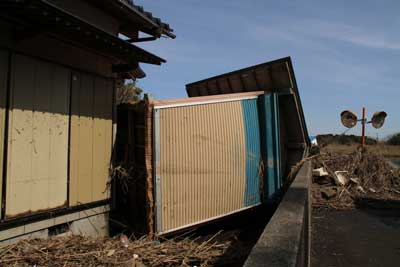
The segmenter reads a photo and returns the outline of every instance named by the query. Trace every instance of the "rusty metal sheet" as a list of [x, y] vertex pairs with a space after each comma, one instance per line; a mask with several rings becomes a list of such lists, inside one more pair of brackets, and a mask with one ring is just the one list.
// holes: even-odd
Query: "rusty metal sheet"
[[159, 126], [155, 123], [155, 131], [159, 133], [159, 145], [156, 139], [156, 160], [159, 164], [156, 173], [156, 190], [160, 188], [156, 195], [158, 219], [157, 229], [158, 233], [167, 232], [229, 214], [245, 208], [246, 166], [246, 142], [242, 106], [240, 100], [230, 102], [203, 104], [155, 110], [159, 117]]
[[[7, 51], [0, 50], [0, 177], [3, 177], [3, 162], [5, 139], [5, 122], [6, 110], [7, 80], [9, 61], [9, 55]], [[0, 207], [2, 203], [2, 182], [0, 182]], [[1, 212], [0, 215], [1, 217]]]
[[113, 83], [107, 79], [92, 75], [75, 72], [72, 75], [71, 121], [70, 160], [70, 205], [77, 205], [105, 199], [110, 197], [106, 186], [109, 176], [109, 169], [111, 157], [112, 143], [112, 133], [113, 129], [112, 125], [113, 93]]
[[54, 208], [65, 205], [67, 198], [67, 173], [68, 151], [68, 130], [70, 74], [68, 69], [20, 55], [16, 55], [12, 62], [13, 67], [9, 114], [7, 175], [6, 200], [6, 217], [12, 217], [32, 212]]

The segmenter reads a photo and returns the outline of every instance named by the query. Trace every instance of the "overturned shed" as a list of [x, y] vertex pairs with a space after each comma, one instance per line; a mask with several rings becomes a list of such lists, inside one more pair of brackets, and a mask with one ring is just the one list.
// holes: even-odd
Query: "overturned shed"
[[[280, 60], [256, 66], [188, 85], [187, 90], [190, 98], [155, 102], [145, 101], [130, 107], [126, 106], [119, 109], [120, 118], [126, 118], [119, 125], [122, 138], [119, 145], [127, 151], [125, 155], [135, 154], [134, 164], [126, 164], [136, 171], [142, 170], [142, 178], [130, 180], [135, 184], [141, 184], [145, 193], [140, 201], [145, 201], [147, 218], [147, 229], [160, 235], [193, 226], [273, 201], [281, 190], [282, 186], [289, 182], [286, 178], [292, 167], [306, 155], [309, 141], [290, 58]], [[127, 213], [143, 209], [139, 199], [131, 199]], [[132, 219], [134, 224], [141, 220], [136, 215]], [[134, 129], [143, 129], [139, 137]]]

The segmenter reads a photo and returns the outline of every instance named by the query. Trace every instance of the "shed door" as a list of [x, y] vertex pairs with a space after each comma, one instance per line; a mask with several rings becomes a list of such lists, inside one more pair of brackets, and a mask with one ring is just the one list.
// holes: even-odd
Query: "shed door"
[[[4, 144], [5, 140], [4, 136], [5, 126], [6, 104], [6, 89], [7, 85], [8, 63], [8, 52], [0, 50], [0, 178], [3, 174], [3, 168], [4, 148]], [[2, 182], [0, 182], [0, 207], [2, 200]]]
[[9, 126], [6, 198], [6, 218], [27, 214], [31, 212], [50, 209], [66, 205], [67, 199], [67, 173], [68, 151], [69, 111], [70, 73], [68, 69], [16, 54], [12, 62], [12, 83], [10, 95]]

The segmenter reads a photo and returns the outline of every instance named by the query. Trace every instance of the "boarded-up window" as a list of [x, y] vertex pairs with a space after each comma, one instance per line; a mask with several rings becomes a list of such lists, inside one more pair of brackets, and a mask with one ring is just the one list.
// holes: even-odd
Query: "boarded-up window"
[[70, 205], [77, 205], [107, 199], [109, 195], [106, 187], [109, 175], [109, 167], [111, 158], [112, 136], [113, 83], [112, 80], [108, 80], [103, 78], [87, 74], [73, 73], [72, 77], [71, 120], [70, 181]]
[[12, 84], [10, 92], [10, 102], [8, 135], [8, 148], [6, 202], [6, 216], [11, 217], [37, 211], [50, 209], [66, 205], [67, 197], [69, 111], [70, 74], [69, 70], [54, 64], [50, 64], [20, 55], [16, 55], [13, 59]]

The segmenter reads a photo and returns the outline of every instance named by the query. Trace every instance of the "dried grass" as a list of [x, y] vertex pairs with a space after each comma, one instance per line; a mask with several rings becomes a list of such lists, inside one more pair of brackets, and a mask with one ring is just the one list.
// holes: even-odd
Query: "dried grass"
[[230, 245], [231, 241], [227, 240], [223, 241], [216, 241], [218, 233], [204, 240], [189, 238], [164, 240], [160, 241], [144, 237], [134, 240], [129, 240], [126, 248], [119, 237], [111, 238], [90, 238], [79, 236], [55, 237], [44, 240], [44, 239], [23, 240], [13, 245], [3, 247], [0, 251], [0, 266], [52, 266], [56, 267], [63, 266], [127, 266], [131, 267], [136, 266], [152, 266], [156, 267], [161, 266], [210, 266], [216, 259], [222, 255]]

